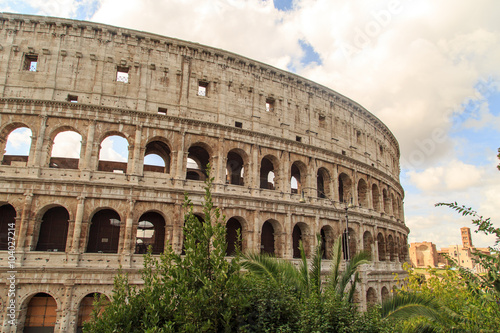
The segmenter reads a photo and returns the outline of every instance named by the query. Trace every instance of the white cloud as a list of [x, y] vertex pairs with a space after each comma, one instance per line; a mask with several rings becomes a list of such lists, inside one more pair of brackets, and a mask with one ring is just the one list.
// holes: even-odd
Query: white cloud
[[12, 155], [28, 155], [31, 143], [31, 137], [32, 133], [30, 129], [26, 128], [18, 128], [10, 133], [7, 139], [6, 151], [5, 154], [7, 155], [11, 154]]
[[52, 152], [51, 156], [54, 157], [79, 158], [80, 158], [81, 144], [82, 139], [80, 134], [74, 132], [68, 131], [59, 133], [55, 138], [52, 148]]
[[128, 148], [126, 140], [120, 137], [116, 136], [110, 136], [103, 140], [101, 144], [100, 154], [99, 156], [99, 160], [113, 161], [122, 162], [127, 162], [127, 155], [125, 154]]

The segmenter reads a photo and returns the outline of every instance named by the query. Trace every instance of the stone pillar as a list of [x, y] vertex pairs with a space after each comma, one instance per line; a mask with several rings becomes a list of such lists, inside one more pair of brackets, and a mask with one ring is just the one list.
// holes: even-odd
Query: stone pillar
[[44, 141], [45, 133], [47, 125], [47, 121], [48, 117], [47, 115], [40, 115], [41, 120], [40, 121], [39, 132], [36, 141], [35, 154], [34, 159], [32, 165], [30, 162], [30, 165], [38, 167], [40, 167], [43, 143]]
[[251, 161], [247, 172], [246, 172], [248, 179], [249, 177], [249, 182], [248, 186], [252, 189], [259, 189], [260, 187], [260, 170], [259, 151], [258, 147], [252, 144], [251, 149]]
[[[33, 198], [33, 193], [28, 192], [24, 194], [25, 196], [25, 200], [23, 208], [20, 227], [20, 231], [18, 235], [18, 250], [16, 251], [22, 252], [26, 252], [26, 235], [28, 228], [29, 221], [31, 213], [31, 209]], [[23, 262], [19, 262], [20, 266]]]
[[225, 171], [226, 171], [227, 156], [224, 156], [224, 138], [220, 137], [218, 141], [217, 151], [213, 153], [215, 154], [212, 159], [214, 165], [211, 165], [211, 170], [215, 170], [216, 174], [215, 175], [214, 184], [226, 184], [226, 175]]
[[178, 146], [177, 157], [177, 161], [175, 178], [181, 180], [185, 179], [184, 164], [186, 163], [187, 159], [188, 152], [185, 153], [185, 131], [181, 131], [181, 141]]
[[80, 253], [80, 242], [81, 234], [84, 209], [85, 196], [81, 196], [77, 198], [78, 202], [77, 207], [75, 219], [73, 236], [71, 250], [72, 253]]
[[333, 170], [332, 177], [333, 179], [332, 184], [333, 182], [333, 187], [332, 198], [334, 202], [339, 202], [339, 192], [338, 188], [339, 184], [338, 179], [338, 165], [334, 165]]
[[88, 125], [88, 129], [85, 147], [81, 165], [79, 166], [82, 171], [82, 179], [90, 179], [90, 175], [89, 170], [97, 170], [97, 166], [92, 163], [92, 156], [94, 151], [94, 147], [98, 148], [101, 143], [94, 143], [94, 137], [95, 133], [96, 121], [94, 120], [90, 120]]
[[133, 153], [132, 162], [132, 173], [135, 175], [142, 176], [143, 172], [142, 173], [143, 168], [141, 168], [144, 164], [140, 162], [144, 160], [143, 159], [141, 152], [144, 149], [141, 149], [142, 145], [141, 146], [142, 134], [142, 125], [137, 125], [136, 127]]
[[281, 251], [277, 253], [279, 254], [277, 255], [281, 254], [283, 258], [288, 259], [292, 259], [293, 257], [292, 234], [293, 227], [292, 223], [292, 217], [291, 213], [287, 213], [283, 222], [282, 234], [281, 238], [280, 236], [282, 242], [281, 247]]
[[58, 324], [60, 332], [68, 332], [75, 331], [76, 325], [75, 321], [72, 320], [73, 316], [72, 305], [72, 301], [73, 285], [65, 285], [64, 296], [61, 303], [61, 310], [58, 314]]
[[126, 219], [124, 237], [122, 254], [130, 254], [131, 252], [131, 247], [132, 237], [133, 239], [132, 231], [134, 216], [134, 211], [135, 203], [136, 201], [132, 199], [128, 199], [129, 207], [128, 213]]

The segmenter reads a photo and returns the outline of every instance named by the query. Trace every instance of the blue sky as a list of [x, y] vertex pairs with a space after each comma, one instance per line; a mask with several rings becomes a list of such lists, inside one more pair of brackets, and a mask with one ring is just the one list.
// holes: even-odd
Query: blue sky
[[[460, 242], [459, 227], [471, 226], [470, 221], [444, 208], [435, 208], [434, 203], [456, 201], [472, 207], [495, 221], [500, 221], [500, 213], [497, 207], [500, 200], [500, 172], [496, 170], [496, 155], [500, 142], [500, 65], [500, 22], [496, 16], [500, 11], [500, 2], [493, 0], [470, 1], [466, 0], [386, 0], [351, 0], [296, 0], [292, 1], [246, 0], [170, 0], [153, 2], [145, 0], [42, 0], [8, 1], [0, 0], [0, 10], [4, 11], [90, 20], [175, 37], [225, 49], [293, 72], [331, 88], [357, 101], [386, 123], [399, 141], [401, 149], [401, 181], [406, 193], [405, 204], [405, 219], [411, 230], [409, 241], [433, 241], [439, 248]], [[478, 234], [472, 234], [476, 246], [492, 245], [493, 240]]]

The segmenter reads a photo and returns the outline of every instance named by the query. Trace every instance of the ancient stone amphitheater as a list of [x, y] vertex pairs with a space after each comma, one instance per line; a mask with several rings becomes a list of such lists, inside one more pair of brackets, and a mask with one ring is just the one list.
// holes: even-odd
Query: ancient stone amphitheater
[[[292, 260], [297, 257], [299, 240], [303, 241], [308, 252], [316, 245], [316, 234], [320, 234], [327, 250], [348, 225], [350, 254], [360, 250], [371, 251], [373, 262], [363, 267], [357, 298], [362, 307], [387, 297], [394, 283], [392, 272], [401, 272], [401, 265], [407, 258], [407, 237], [409, 230], [404, 224], [403, 205], [404, 192], [399, 182], [399, 146], [394, 136], [382, 122], [356, 102], [328, 88], [296, 75], [223, 50], [158, 35], [94, 23], [54, 18], [1, 13], [0, 18], [0, 242], [0, 292], [2, 332], [77, 332], [88, 318], [94, 293], [111, 294], [113, 278], [120, 266], [130, 274], [132, 284], [141, 284], [138, 271], [142, 266], [144, 249], [150, 244], [157, 255], [169, 242], [176, 251], [182, 252], [183, 200], [185, 191], [191, 195], [198, 213], [201, 209], [206, 164], [210, 163], [214, 184], [214, 199], [226, 216], [228, 256], [234, 251], [237, 229], [242, 233], [242, 250], [267, 252]], [[26, 154], [16, 155], [5, 152], [9, 144], [18, 145], [21, 129], [28, 140]], [[113, 159], [106, 140], [120, 141], [126, 157]], [[65, 156], [55, 145], [67, 143], [68, 133], [78, 138]]]

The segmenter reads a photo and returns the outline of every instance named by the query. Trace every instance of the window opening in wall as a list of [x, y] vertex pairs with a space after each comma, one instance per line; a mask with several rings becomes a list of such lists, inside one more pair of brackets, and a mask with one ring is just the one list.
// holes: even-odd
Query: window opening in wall
[[38, 56], [36, 55], [30, 54], [26, 54], [25, 57], [23, 69], [28, 71], [35, 72], [37, 71], [37, 66]]
[[273, 112], [274, 110], [274, 99], [269, 98], [267, 99], [266, 100], [266, 112]]
[[383, 154], [383, 146], [381, 145], [379, 146], [380, 154]]
[[49, 163], [49, 167], [53, 168], [72, 169], [78, 169], [81, 149], [81, 145], [82, 139], [81, 135], [76, 132], [72, 131], [65, 131], [59, 133], [55, 136], [53, 141], [51, 155]]
[[198, 90], [198, 96], [202, 96], [206, 97], [207, 96], [208, 88], [208, 82], [204, 81], [199, 81]]
[[125, 173], [127, 169], [128, 153], [128, 143], [126, 139], [120, 136], [116, 135], [112, 135], [105, 138], [101, 143], [99, 155], [98, 170], [103, 171], [119, 173]]
[[78, 96], [74, 95], [72, 95], [68, 94], [67, 99], [68, 102], [77, 103], [78, 101]]
[[344, 155], [346, 155], [346, 151], [342, 150], [342, 155], [346, 156]]
[[129, 81], [129, 68], [127, 67], [118, 66], [117, 69], [117, 73], [116, 80], [117, 82], [128, 83]]
[[8, 135], [5, 146], [3, 147], [5, 150], [1, 164], [3, 165], [20, 166], [26, 166], [31, 146], [32, 137], [32, 132], [29, 128], [25, 127], [21, 127], [14, 130]]
[[320, 113], [319, 118], [319, 125], [321, 128], [325, 128], [326, 126], [326, 117], [325, 115], [321, 115]]
[[166, 115], [167, 113], [167, 108], [165, 108], [159, 107], [158, 110], [158, 114]]
[[361, 133], [362, 132], [358, 131], [356, 133], [356, 140], [357, 144], [361, 144]]
[[242, 123], [241, 122], [237, 122], [236, 120], [235, 125], [235, 127], [240, 128], [242, 128]]
[[301, 142], [302, 141], [302, 137], [298, 136], [296, 136], [296, 140], [297, 142]]

